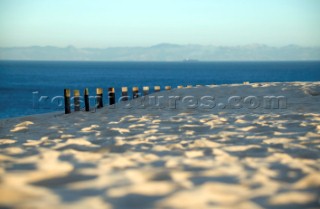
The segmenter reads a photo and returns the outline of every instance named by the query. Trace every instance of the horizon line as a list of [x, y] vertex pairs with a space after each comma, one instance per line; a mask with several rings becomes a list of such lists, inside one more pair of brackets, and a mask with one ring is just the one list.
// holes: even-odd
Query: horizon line
[[123, 62], [133, 63], [182, 63], [190, 64], [197, 63], [222, 63], [231, 62], [235, 63], [250, 62], [297, 62], [320, 62], [320, 59], [316, 60], [210, 60], [198, 60], [194, 62], [190, 62], [183, 60], [176, 60], [168, 61], [164, 60], [160, 61], [148, 60], [124, 60], [120, 61], [104, 60], [58, 60], [51, 60], [31, 59], [23, 59], [25, 60], [19, 59], [1, 59], [0, 57], [0, 62], [14, 62], [12, 61], [19, 62], [96, 62], [117, 63], [125, 63]]
[[279, 46], [271, 45], [260, 43], [242, 44], [228, 45], [224, 45], [204, 44], [193, 44], [195, 43], [181, 44], [172, 43], [162, 42], [164, 43], [160, 43], [146, 46], [138, 46], [140, 45], [132, 46], [116, 46], [96, 47], [87, 47], [89, 46], [83, 47], [76, 46], [72, 44], [71, 44], [63, 46], [49, 45], [38, 45], [18, 46], [0, 46], [1, 49], [10, 48], [25, 48], [38, 47], [43, 48], [47, 47], [62, 48], [67, 48], [88, 49], [99, 49], [120, 48], [148, 48], [155, 47], [163, 45], [172, 46], [182, 47], [183, 46], [200, 46], [221, 47], [227, 47], [225, 48], [232, 47], [232, 48], [239, 47], [245, 47], [254, 46], [265, 47], [278, 48], [291, 47], [312, 48], [320, 48], [320, 45], [316, 46], [311, 46], [295, 44], [293, 43]]

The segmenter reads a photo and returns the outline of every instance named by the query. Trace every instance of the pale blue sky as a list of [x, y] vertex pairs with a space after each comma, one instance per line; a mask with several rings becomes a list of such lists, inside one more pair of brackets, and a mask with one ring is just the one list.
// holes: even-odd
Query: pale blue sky
[[320, 46], [320, 0], [158, 0], [76, 0], [0, 0], [0, 47], [23, 46], [39, 45], [43, 46], [50, 45], [63, 47], [69, 45], [73, 45], [77, 47], [93, 47], [134, 46], [148, 46], [161, 43], [220, 45], [242, 45], [254, 43], [267, 44], [273, 46], [282, 46], [290, 44], [296, 44], [306, 46]]

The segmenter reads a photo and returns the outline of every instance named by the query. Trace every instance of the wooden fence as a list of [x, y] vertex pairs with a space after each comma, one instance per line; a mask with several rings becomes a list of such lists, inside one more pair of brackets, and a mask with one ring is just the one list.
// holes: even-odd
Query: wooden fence
[[[72, 112], [71, 109], [71, 90], [69, 89], [64, 89], [65, 112], [65, 114], [69, 114]], [[103, 88], [96, 88], [96, 93], [95, 97], [96, 99], [96, 103], [95, 107], [99, 109], [103, 107], [104, 106], [103, 101]], [[80, 91], [76, 89], [77, 90], [73, 90], [74, 111], [79, 111], [81, 110], [81, 106], [80, 102], [81, 100]], [[84, 101], [84, 110], [86, 111], [90, 111], [89, 90], [88, 88], [85, 88], [83, 97]], [[113, 105], [116, 103], [116, 99], [115, 88], [111, 87], [108, 90], [109, 105]], [[128, 87], [122, 87], [121, 90], [121, 101], [125, 101], [129, 100], [130, 96], [128, 94]], [[133, 87], [132, 90], [132, 98], [135, 99], [139, 97], [140, 96], [139, 91], [139, 87]], [[144, 86], [142, 90], [142, 95], [146, 97], [149, 93], [149, 86]], [[161, 88], [160, 86], [154, 86], [154, 92], [160, 92]], [[171, 90], [171, 86], [165, 86], [165, 90]], [[183, 86], [178, 86], [178, 88], [183, 88]]]
[[[71, 93], [70, 89], [64, 89], [65, 114], [70, 114], [71, 112]], [[103, 101], [103, 88], [96, 88], [96, 97], [95, 95], [96, 101], [96, 108], [101, 108], [104, 106]], [[74, 111], [79, 111], [81, 110], [80, 99], [80, 91], [78, 90], [73, 90]], [[90, 111], [89, 90], [90, 89], [86, 88], [85, 87], [83, 99], [84, 97], [84, 107], [85, 111]], [[109, 105], [113, 105], [116, 103], [116, 99], [115, 88], [112, 87], [108, 88]], [[121, 101], [125, 101], [129, 100], [130, 96], [128, 94], [128, 87], [122, 87], [121, 90]], [[135, 99], [139, 97], [139, 87], [132, 87], [132, 98]], [[147, 96], [149, 93], [149, 86], [144, 86], [142, 90], [143, 96]], [[178, 89], [186, 88], [190, 88], [194, 87], [192, 85], [188, 85], [185, 87], [181, 85], [177, 86]], [[154, 86], [154, 92], [160, 92], [161, 88], [160, 86]], [[171, 86], [165, 86], [164, 90], [168, 91], [171, 90]], [[245, 85], [251, 84], [247, 81], [246, 81], [242, 83]], [[196, 87], [202, 86], [200, 85], [196, 85]]]

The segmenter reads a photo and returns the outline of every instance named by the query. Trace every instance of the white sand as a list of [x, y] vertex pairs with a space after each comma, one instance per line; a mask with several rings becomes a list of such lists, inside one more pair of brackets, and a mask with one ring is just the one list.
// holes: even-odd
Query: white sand
[[123, 103], [114, 109], [104, 108], [94, 113], [80, 112], [67, 115], [54, 113], [10, 119], [0, 120], [0, 207], [27, 208], [186, 208], [194, 209], [211, 208], [291, 208], [319, 208], [320, 192], [320, 83], [265, 83], [241, 85], [228, 85], [179, 89], [158, 93], [154, 95], [194, 96], [215, 95], [217, 102], [225, 102], [227, 97], [236, 95], [245, 96], [283, 96], [287, 97], [287, 109], [266, 109], [261, 106], [255, 109], [223, 109], [218, 105], [212, 109], [188, 109], [178, 105], [177, 109], [168, 108], [168, 99], [164, 103], [167, 108], [157, 109], [150, 105], [143, 109], [139, 108], [125, 109]]

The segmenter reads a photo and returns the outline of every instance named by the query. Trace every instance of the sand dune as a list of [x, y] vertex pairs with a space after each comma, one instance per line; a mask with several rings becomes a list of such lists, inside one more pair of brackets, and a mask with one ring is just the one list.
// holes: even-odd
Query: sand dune
[[[150, 102], [142, 107], [143, 98], [136, 99], [130, 108], [127, 102], [100, 109], [95, 112], [79, 112], [70, 114], [54, 113], [0, 120], [0, 206], [6, 208], [171, 208], [241, 208], [245, 209], [276, 208], [320, 208], [320, 82], [312, 83], [292, 82], [294, 83], [257, 83], [242, 85], [214, 85], [172, 90], [151, 95], [152, 96], [164, 96], [157, 107]], [[201, 107], [199, 103], [194, 108], [188, 98], [184, 103], [180, 100], [187, 96], [215, 96], [216, 106], [211, 108]], [[240, 109], [227, 101], [230, 96], [240, 96], [244, 99], [253, 96], [257, 97], [260, 103], [258, 107], [248, 99], [246, 103], [242, 100]], [[286, 98], [286, 104], [277, 108], [272, 107], [262, 99], [266, 96], [282, 96]], [[180, 97], [175, 104], [170, 96]]]

